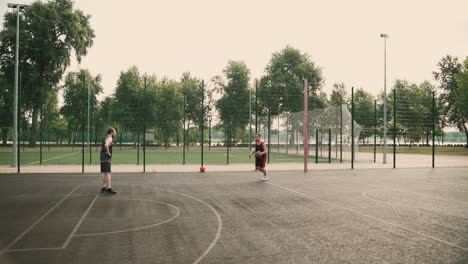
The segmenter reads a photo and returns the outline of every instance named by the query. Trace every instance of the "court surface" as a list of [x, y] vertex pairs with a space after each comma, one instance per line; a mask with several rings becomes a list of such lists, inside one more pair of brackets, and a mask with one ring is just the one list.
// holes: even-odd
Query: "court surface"
[[167, 173], [113, 173], [113, 186], [118, 195], [103, 195], [99, 193], [101, 176], [97, 174], [52, 173], [38, 174], [0, 174], [0, 263], [251, 263], [468, 263], [468, 167], [436, 169], [368, 169], [346, 170], [314, 170], [306, 174], [299, 171], [272, 171], [268, 182], [261, 182], [259, 173], [247, 172]]

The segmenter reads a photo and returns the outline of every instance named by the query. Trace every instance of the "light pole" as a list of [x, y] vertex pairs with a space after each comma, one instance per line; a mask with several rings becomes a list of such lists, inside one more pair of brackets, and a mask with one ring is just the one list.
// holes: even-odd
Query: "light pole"
[[18, 83], [19, 47], [19, 19], [20, 9], [23, 9], [29, 5], [9, 3], [7, 3], [8, 8], [12, 8], [17, 10], [17, 21], [16, 40], [16, 44], [15, 67], [15, 72], [14, 95], [14, 100], [13, 123], [13, 140], [12, 153], [13, 157], [11, 166], [16, 168], [18, 162], [17, 155], [18, 133], [18, 125], [17, 127], [18, 121]]
[[384, 121], [383, 119], [384, 125], [383, 123], [384, 129], [384, 133], [383, 138], [384, 142], [383, 149], [383, 164], [387, 163], [386, 157], [386, 153], [387, 141], [386, 143], [387, 135], [387, 103], [386, 84], [386, 40], [389, 36], [389, 35], [381, 33], [380, 36], [385, 39], [384, 40], [384, 114]]

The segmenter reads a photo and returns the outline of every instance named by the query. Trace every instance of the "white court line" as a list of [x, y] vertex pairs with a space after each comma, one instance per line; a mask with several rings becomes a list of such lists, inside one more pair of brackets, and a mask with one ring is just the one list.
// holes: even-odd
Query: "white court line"
[[[197, 201], [205, 205], [212, 210], [215, 214], [217, 218], [218, 222], [218, 228], [214, 239], [207, 249], [206, 249], [202, 255], [193, 262], [193, 264], [197, 264], [200, 263], [203, 258], [210, 252], [217, 242], [219, 240], [222, 229], [222, 220], [219, 214], [212, 206], [205, 202], [201, 200], [190, 195], [178, 192], [151, 186], [147, 186], [150, 188], [157, 189], [165, 191], [170, 192], [184, 196]], [[142, 185], [138, 185], [136, 186], [140, 186]]]
[[176, 209], [177, 212], [175, 216], [174, 216], [169, 219], [153, 224], [149, 225], [130, 229], [113, 231], [97, 233], [81, 234], [77, 234], [73, 236], [77, 237], [93, 236], [104, 235], [122, 233], [127, 232], [136, 231], [156, 226], [161, 225], [165, 223], [167, 223], [173, 220], [179, 216], [180, 214], [180, 209], [177, 207], [171, 204], [152, 200], [146, 199], [140, 199], [126, 198], [121, 197], [117, 198], [112, 198], [112, 200], [123, 200], [140, 201], [144, 201], [148, 202], [164, 204], [172, 207]]
[[[169, 219], [158, 223], [147, 226], [139, 227], [132, 229], [115, 231], [99, 233], [91, 234], [80, 234], [76, 235], [76, 233], [83, 222], [89, 213], [97, 199], [99, 198], [99, 195], [94, 195], [95, 197], [88, 207], [87, 209], [62, 246], [57, 248], [38, 248], [16, 249], [9, 249], [0, 251], [1, 252], [12, 252], [44, 250], [61, 250], [67, 248], [73, 237], [86, 236], [92, 236], [103, 235], [135, 231], [156, 226], [172, 221], [180, 215], [180, 209], [173, 205], [166, 203], [152, 200], [144, 199], [120, 198], [113, 198], [119, 200], [127, 200], [146, 201], [156, 203], [164, 204], [175, 208], [177, 212], [176, 215]], [[79, 196], [77, 195], [70, 195], [73, 196]]]
[[[372, 198], [367, 195], [368, 192], [364, 192], [360, 195], [363, 197], [369, 200], [376, 202], [383, 203], [387, 204], [391, 206], [402, 207], [413, 208], [418, 209], [429, 210], [439, 212], [439, 211], [448, 212], [468, 212], [465, 210], [461, 210], [443, 209], [438, 209], [421, 207], [398, 204], [386, 201], [376, 199]], [[377, 190], [372, 190], [375, 191]]]
[[4, 249], [4, 250], [8, 250], [24, 236], [30, 231], [43, 219], [56, 208], [65, 200], [74, 192], [79, 188], [80, 188], [80, 185], [79, 185], [74, 189], [67, 195], [58, 202], [43, 215], [37, 220], [28, 228], [23, 232]]
[[79, 221], [70, 234], [67, 239], [62, 246], [62, 248], [66, 248], [70, 242], [72, 238], [77, 231], [80, 226], [88, 214], [92, 207], [98, 198], [100, 196], [96, 194], [93, 200], [90, 204], [85, 212], [82, 216]]
[[308, 195], [305, 194], [279, 185], [273, 184], [270, 182], [266, 182], [269, 184], [278, 188], [292, 192], [303, 196], [311, 199], [316, 200], [333, 205], [344, 210], [349, 211], [354, 213], [374, 220], [402, 229], [411, 233], [416, 234], [429, 239], [434, 240], [459, 249], [466, 251], [468, 251], [468, 248], [463, 247], [453, 243], [428, 235], [407, 228], [390, 222], [370, 215], [365, 214], [350, 208], [342, 206], [336, 203], [325, 200]]
[[[61, 158], [75, 154], [81, 153], [79, 152], [74, 152], [72, 153], [67, 154], [60, 156], [59, 156], [52, 158], [44, 160], [43, 161], [43, 162], [46, 161], [57, 159]], [[37, 164], [35, 163], [40, 163], [40, 161], [34, 161], [36, 162], [27, 163], [26, 165]]]
[[451, 200], [436, 198], [433, 197], [424, 193], [420, 193], [406, 190], [394, 188], [389, 187], [385, 186], [376, 185], [372, 184], [368, 184], [368, 185], [384, 189], [386, 189], [401, 192], [405, 192], [414, 194], [427, 197], [431, 197], [432, 199], [442, 201], [459, 204], [464, 205], [468, 205], [467, 203], [460, 202]]
[[[145, 187], [160, 190], [184, 196], [199, 202], [203, 204], [212, 210], [216, 216], [218, 222], [218, 226], [215, 237], [208, 247], [192, 264], [199, 264], [202, 260], [213, 248], [216, 244], [220, 237], [222, 230], [222, 221], [221, 217], [217, 211], [210, 205], [204, 201], [190, 195], [157, 187], [147, 186], [142, 186]], [[65, 249], [63, 248], [45, 248], [23, 249], [7, 249], [21, 238], [17, 238], [8, 246], [6, 250], [1, 250], [0, 253], [14, 251], [20, 251], [43, 250], [48, 250]], [[77, 187], [63, 199], [58, 203], [60, 203], [72, 194], [75, 190], [79, 188], [80, 186]], [[20, 236], [24, 236], [24, 234], [28, 232], [34, 226], [31, 226], [27, 231], [23, 232]], [[51, 212], [58, 204], [57, 205], [46, 213], [47, 214]], [[141, 187], [142, 185], [133, 184], [133, 186]], [[40, 218], [37, 222], [43, 219], [45, 215]], [[76, 236], [81, 236], [79, 235], [73, 235]], [[37, 223], [32, 224], [36, 225]], [[88, 209], [92, 207], [90, 206]]]
[[[28, 198], [43, 198], [58, 197], [62, 197], [65, 195], [19, 195], [15, 196], [9, 196], [5, 198], [9, 199], [13, 199]], [[97, 194], [76, 194], [74, 195], [70, 195], [70, 197], [90, 196], [94, 196]]]
[[4, 250], [0, 251], [1, 252], [19, 252], [28, 251], [45, 250], [62, 250], [64, 249], [60, 247], [58, 248], [35, 248], [19, 249], [14, 249]]

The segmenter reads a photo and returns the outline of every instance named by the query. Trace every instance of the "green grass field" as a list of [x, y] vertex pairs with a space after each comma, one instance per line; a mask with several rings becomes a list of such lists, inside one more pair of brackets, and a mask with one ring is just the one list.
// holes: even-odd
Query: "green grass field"
[[[82, 163], [82, 153], [76, 147], [73, 152], [71, 148], [69, 151], [60, 151], [56, 148], [48, 151], [44, 148], [42, 160], [44, 165], [76, 165]], [[146, 152], [146, 164], [183, 164], [183, 152], [179, 151], [160, 151], [150, 150]], [[141, 149], [138, 156], [138, 152], [127, 149], [119, 150], [119, 148], [115, 148], [113, 153], [112, 164], [119, 164], [143, 164], [143, 153]], [[227, 152], [218, 150], [214, 151], [204, 151], [204, 164], [227, 164]], [[229, 153], [229, 164], [246, 164], [254, 162], [254, 157], [249, 159], [249, 153], [248, 149], [242, 150], [237, 149]], [[270, 153], [270, 163], [278, 163], [303, 162], [303, 156], [294, 154]], [[22, 165], [39, 165], [40, 155], [38, 151], [29, 151], [21, 152], [20, 160]], [[186, 164], [200, 164], [201, 156], [200, 151], [191, 151], [185, 153], [185, 158]], [[2, 151], [0, 154], [0, 165], [9, 165], [11, 160], [11, 152]], [[97, 165], [100, 163], [99, 158], [99, 152], [91, 152], [91, 164]], [[85, 165], [90, 163], [90, 154], [89, 151], [84, 154]], [[328, 162], [327, 158], [320, 158], [318, 162]], [[309, 158], [312, 162], [314, 157]], [[331, 161], [336, 162], [336, 160]]]
[[[82, 163], [82, 157], [81, 148], [77, 147], [44, 147], [43, 152], [43, 165], [78, 165]], [[156, 147], [147, 148], [146, 155], [146, 164], [183, 164], [183, 153], [181, 147], [172, 147], [167, 149]], [[119, 147], [115, 145], [114, 149], [113, 164], [143, 164], [143, 152], [141, 147], [138, 153], [136, 148], [129, 146]], [[204, 164], [227, 164], [227, 153], [225, 148], [212, 148], [211, 151], [205, 148], [204, 155]], [[229, 155], [229, 164], [246, 164], [254, 162], [254, 158], [248, 159], [249, 148], [233, 148]], [[21, 155], [20, 159], [22, 165], [39, 165], [40, 157], [39, 148], [26, 148], [21, 150]], [[300, 153], [295, 155], [294, 151], [290, 154], [270, 152], [270, 163], [278, 163], [303, 162], [303, 157]], [[468, 156], [468, 149], [461, 147], [436, 147], [436, 155], [459, 155]], [[415, 154], [432, 155], [432, 147], [400, 147], [396, 149], [398, 154]], [[200, 164], [201, 155], [199, 147], [191, 147], [190, 151], [186, 152], [186, 164]], [[0, 165], [9, 165], [11, 162], [11, 148], [0, 147]], [[96, 165], [100, 164], [98, 148], [94, 147], [91, 156], [91, 164]], [[373, 152], [373, 147], [364, 147], [360, 146], [358, 152]], [[90, 155], [89, 151], [85, 151], [85, 164], [90, 164]], [[315, 162], [314, 151], [311, 151], [309, 161]], [[328, 158], [319, 158], [319, 163], [324, 163], [328, 162]], [[377, 148], [378, 153], [382, 153], [382, 147]], [[388, 147], [388, 153], [392, 152], [394, 148]], [[335, 158], [331, 162], [339, 162]]]
[[[462, 147], [436, 147], [435, 152], [436, 155], [468, 155], [468, 148]], [[432, 147], [397, 147], [396, 152], [399, 154], [413, 154], [432, 155]], [[360, 152], [368, 152], [372, 153], [375, 149], [372, 147], [364, 147], [360, 146], [359, 149]], [[387, 151], [393, 153], [393, 147], [388, 145]], [[382, 147], [377, 147], [377, 153], [382, 153], [383, 151]]]

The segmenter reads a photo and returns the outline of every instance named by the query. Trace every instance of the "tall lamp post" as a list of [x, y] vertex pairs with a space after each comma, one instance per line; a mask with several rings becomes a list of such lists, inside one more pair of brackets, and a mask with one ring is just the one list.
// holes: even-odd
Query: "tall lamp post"
[[387, 146], [387, 141], [386, 143], [387, 135], [387, 102], [386, 83], [386, 40], [388, 39], [389, 35], [381, 33], [380, 35], [384, 40], [384, 114], [383, 119], [384, 125], [383, 123], [384, 129], [384, 133], [383, 138], [384, 142], [383, 149], [383, 164], [386, 164], [387, 162], [386, 156], [387, 152], [386, 150]]
[[7, 3], [8, 8], [12, 8], [17, 10], [17, 20], [16, 39], [16, 43], [15, 66], [15, 72], [14, 95], [14, 100], [13, 123], [13, 140], [12, 153], [13, 157], [11, 166], [16, 168], [18, 160], [17, 158], [18, 130], [18, 125], [17, 127], [18, 121], [18, 82], [19, 48], [19, 19], [20, 9], [25, 9], [28, 5], [21, 4]]

